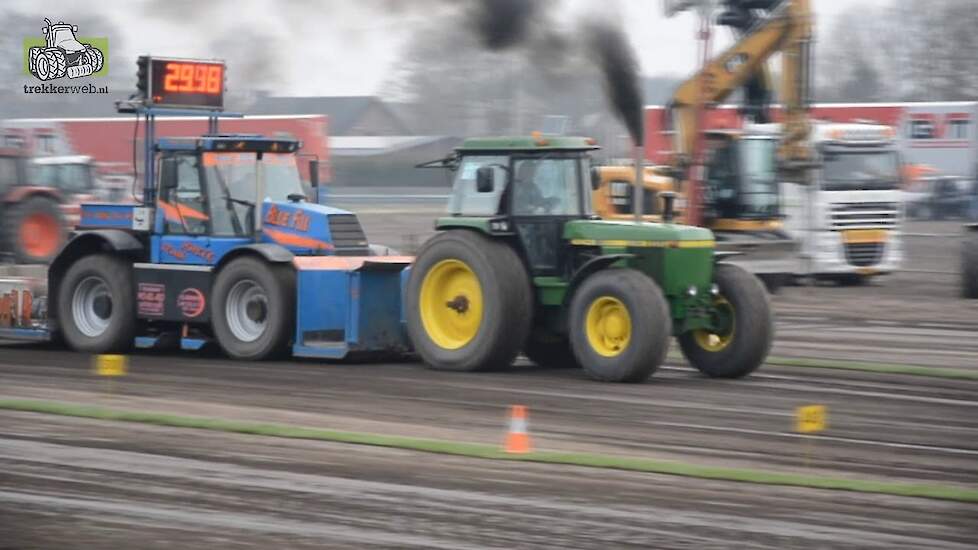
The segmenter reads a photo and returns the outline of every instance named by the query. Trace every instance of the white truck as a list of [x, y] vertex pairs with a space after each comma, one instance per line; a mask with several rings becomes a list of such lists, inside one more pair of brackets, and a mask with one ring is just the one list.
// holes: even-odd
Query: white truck
[[860, 284], [872, 276], [889, 273], [898, 269], [903, 259], [901, 189], [901, 164], [895, 140], [895, 130], [888, 126], [872, 124], [816, 122], [813, 127], [813, 138], [819, 159], [819, 167], [813, 170], [810, 185], [806, 186], [790, 183], [782, 183], [786, 229], [800, 244], [800, 255], [795, 274], [836, 280], [844, 284]]

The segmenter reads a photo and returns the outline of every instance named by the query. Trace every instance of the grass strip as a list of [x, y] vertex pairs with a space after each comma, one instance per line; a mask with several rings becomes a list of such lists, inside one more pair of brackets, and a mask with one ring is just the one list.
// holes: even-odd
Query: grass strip
[[[915, 365], [849, 361], [817, 358], [801, 358], [770, 356], [765, 361], [765, 365], [791, 367], [833, 369], [859, 371], [886, 374], [900, 374], [949, 379], [978, 380], [978, 370], [973, 370]], [[669, 360], [686, 361], [680, 353], [670, 352], [668, 356]]]
[[944, 485], [907, 483], [840, 478], [808, 474], [788, 473], [740, 468], [706, 466], [644, 458], [582, 453], [542, 451], [519, 455], [504, 453], [494, 446], [482, 444], [322, 429], [288, 425], [176, 415], [163, 413], [121, 410], [95, 406], [40, 400], [0, 400], [0, 409], [7, 410], [195, 429], [295, 439], [305, 439], [385, 447], [477, 458], [581, 466], [683, 476], [695, 478], [810, 488], [827, 489], [966, 502], [978, 502], [978, 490]]

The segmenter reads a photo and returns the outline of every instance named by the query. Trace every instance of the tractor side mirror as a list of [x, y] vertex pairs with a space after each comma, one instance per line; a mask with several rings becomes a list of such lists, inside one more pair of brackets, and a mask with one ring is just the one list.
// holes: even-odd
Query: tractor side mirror
[[663, 208], [662, 219], [664, 223], [671, 223], [675, 216], [674, 207], [676, 197], [676, 193], [671, 191], [663, 191], [658, 194], [664, 202]]
[[160, 174], [161, 188], [167, 190], [176, 189], [178, 185], [177, 168], [178, 164], [176, 158], [164, 158], [161, 162], [161, 170]]
[[494, 169], [490, 166], [482, 166], [477, 169], [476, 176], [476, 188], [479, 193], [491, 193], [494, 189]]
[[590, 170], [590, 181], [591, 189], [595, 191], [599, 189], [601, 181], [599, 168], [593, 166]]
[[315, 189], [319, 187], [319, 159], [311, 159], [309, 162], [309, 168], [310, 186]]

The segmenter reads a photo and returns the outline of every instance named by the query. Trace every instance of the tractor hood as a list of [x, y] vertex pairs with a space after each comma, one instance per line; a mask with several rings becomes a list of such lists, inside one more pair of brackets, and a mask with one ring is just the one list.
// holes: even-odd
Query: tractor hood
[[278, 244], [288, 249], [297, 255], [365, 255], [369, 252], [367, 240], [356, 216], [348, 211], [307, 202], [283, 202], [265, 201], [262, 207], [262, 241]]
[[712, 232], [706, 228], [675, 224], [643, 222], [594, 220], [578, 220], [569, 222], [564, 226], [564, 238], [574, 244], [623, 247], [710, 248], [714, 247], [714, 237]]

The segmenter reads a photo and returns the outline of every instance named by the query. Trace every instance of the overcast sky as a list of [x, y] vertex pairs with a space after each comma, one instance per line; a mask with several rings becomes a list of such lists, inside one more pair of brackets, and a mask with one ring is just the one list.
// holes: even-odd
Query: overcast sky
[[[3, 6], [37, 17], [40, 26], [44, 17], [71, 22], [71, 13], [91, 11], [95, 6], [121, 32], [122, 52], [113, 44], [113, 54], [124, 53], [133, 63], [124, 69], [134, 72], [134, 60], [139, 53], [191, 57], [219, 57], [221, 48], [238, 49], [250, 45], [276, 59], [270, 80], [276, 81], [276, 95], [360, 95], [378, 92], [411, 32], [428, 15], [428, 9], [415, 9], [429, 0], [175, 0], [4, 0]], [[589, 10], [614, 11], [617, 6], [646, 75], [684, 75], [691, 72], [696, 63], [695, 18], [690, 12], [666, 19], [661, 12], [661, 0], [566, 0], [565, 20], [579, 18]], [[831, 25], [834, 16], [854, 5], [884, 3], [888, 0], [812, 0], [819, 26]], [[725, 28], [714, 50], [729, 42]], [[99, 29], [81, 29], [79, 34], [99, 36]], [[229, 66], [229, 74], [234, 75], [235, 66]], [[4, 27], [5, 33], [18, 31]], [[109, 67], [114, 74], [120, 68]], [[25, 28], [24, 34], [36, 32]]]

